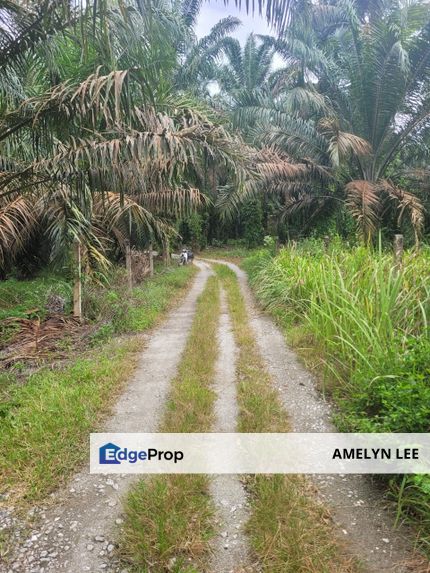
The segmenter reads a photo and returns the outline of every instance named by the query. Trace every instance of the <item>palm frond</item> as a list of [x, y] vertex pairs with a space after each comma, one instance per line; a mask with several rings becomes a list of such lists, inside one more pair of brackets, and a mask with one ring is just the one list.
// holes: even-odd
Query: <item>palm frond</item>
[[6, 261], [12, 261], [24, 247], [29, 239], [37, 223], [34, 210], [34, 198], [18, 196], [19, 197], [3, 199], [0, 204], [0, 267], [2, 267]]
[[374, 183], [363, 180], [353, 180], [345, 186], [346, 196], [345, 204], [347, 208], [356, 221], [360, 234], [366, 242], [369, 242], [376, 230], [379, 222], [381, 206], [380, 197], [378, 193], [378, 186]]

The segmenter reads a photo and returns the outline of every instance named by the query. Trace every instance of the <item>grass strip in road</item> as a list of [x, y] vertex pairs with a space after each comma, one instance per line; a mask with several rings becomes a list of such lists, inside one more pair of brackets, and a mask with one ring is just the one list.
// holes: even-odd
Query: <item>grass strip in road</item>
[[[107, 414], [122, 388], [132, 374], [135, 366], [135, 360], [142, 344], [141, 340], [135, 337], [109, 339], [105, 345], [84, 353], [70, 361], [62, 368], [55, 369], [45, 368], [31, 375], [21, 384], [9, 384], [6, 391], [0, 397], [0, 492], [9, 491], [10, 501], [16, 503], [43, 499], [61, 483], [76, 471], [89, 456], [88, 439], [89, 433], [98, 429], [101, 421]], [[174, 269], [145, 283], [152, 294], [150, 300], [144, 298], [142, 284], [141, 307], [135, 311], [140, 317], [140, 331], [144, 330], [143, 324], [150, 326], [169, 306], [171, 300], [178, 300], [193, 274], [191, 267], [186, 273], [180, 269]]]
[[[125, 503], [125, 521], [120, 541], [120, 552], [127, 569], [141, 573], [171, 571], [178, 573], [201, 571], [208, 555], [214, 509], [209, 494], [209, 478], [202, 475], [165, 475], [150, 477], [140, 480], [127, 496]], [[218, 351], [216, 341], [220, 310], [219, 282], [216, 277], [210, 277], [203, 293], [199, 298], [193, 324], [177, 374], [173, 382], [160, 432], [210, 432], [213, 422], [213, 408], [216, 395], [212, 388]]]
[[[328, 513], [315, 499], [315, 494], [307, 480], [303, 476], [289, 475], [275, 475], [269, 476], [257, 475], [248, 478], [247, 485], [251, 499], [251, 513], [247, 528], [252, 545], [263, 571], [270, 573], [352, 573], [357, 571], [356, 565], [345, 555], [336, 540]], [[249, 323], [246, 307], [235, 273], [225, 265], [213, 265], [226, 291], [229, 309], [232, 319], [234, 336], [239, 349], [237, 368], [239, 415], [239, 432], [285, 432], [289, 430], [288, 418], [267, 372]]]

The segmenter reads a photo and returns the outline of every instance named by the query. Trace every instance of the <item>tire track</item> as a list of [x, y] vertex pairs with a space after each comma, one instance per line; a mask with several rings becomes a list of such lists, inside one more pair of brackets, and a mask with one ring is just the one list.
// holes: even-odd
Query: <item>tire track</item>
[[[34, 508], [29, 514], [30, 522], [18, 525], [18, 545], [13, 559], [6, 565], [0, 565], [0, 571], [27, 573], [44, 573], [60, 571], [66, 573], [113, 571], [121, 570], [114, 557], [116, 528], [121, 525], [121, 499], [137, 476], [121, 474], [112, 479], [107, 476], [90, 475], [88, 467], [78, 473], [68, 485], [53, 495], [53, 507]], [[175, 375], [193, 320], [197, 299], [202, 292], [208, 278], [212, 272], [208, 264], [197, 262], [200, 270], [187, 296], [150, 336], [132, 380], [116, 405], [112, 417], [105, 422], [101, 431], [108, 432], [152, 432], [156, 431], [170, 387], [170, 382]]]
[[[225, 475], [213, 476], [210, 483], [210, 492], [217, 509], [217, 525], [221, 531], [214, 539], [212, 545], [213, 554], [209, 569], [215, 573], [242, 573], [254, 571], [250, 565], [249, 547], [244, 528], [249, 516], [246, 491], [238, 475]], [[213, 432], [235, 432], [238, 414], [238, 407], [236, 395], [236, 367], [237, 351], [227, 307], [225, 292], [221, 290], [221, 310], [218, 337], [219, 351], [214, 388], [218, 398], [215, 403], [215, 422]]]

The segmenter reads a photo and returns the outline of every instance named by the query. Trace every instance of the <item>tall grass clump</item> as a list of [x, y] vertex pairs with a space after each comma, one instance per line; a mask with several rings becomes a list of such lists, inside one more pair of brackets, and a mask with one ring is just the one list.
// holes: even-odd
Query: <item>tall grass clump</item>
[[[336, 420], [339, 429], [347, 431], [375, 432], [430, 432], [430, 252], [428, 248], [406, 252], [400, 269], [395, 268], [392, 254], [387, 251], [360, 246], [348, 248], [335, 241], [327, 251], [317, 240], [291, 248], [284, 248], [275, 258], [258, 253], [246, 261], [245, 265], [258, 298], [281, 322], [290, 336], [299, 329], [311, 352], [316, 353], [326, 366], [323, 387], [330, 390], [339, 408]], [[428, 503], [429, 479], [423, 481], [422, 476], [414, 476], [401, 491], [407, 491], [411, 503], [407, 505], [424, 518], [430, 527], [430, 508]]]

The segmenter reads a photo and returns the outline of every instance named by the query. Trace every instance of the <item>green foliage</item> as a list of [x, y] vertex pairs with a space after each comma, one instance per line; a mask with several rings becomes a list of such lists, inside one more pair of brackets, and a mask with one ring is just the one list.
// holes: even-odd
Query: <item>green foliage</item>
[[207, 243], [206, 230], [207, 220], [206, 214], [202, 215], [198, 213], [193, 213], [181, 220], [179, 226], [179, 232], [182, 238], [182, 243], [191, 246], [194, 250], [199, 250], [205, 247]]
[[[429, 325], [430, 315], [430, 292], [429, 283], [430, 249], [405, 252], [402, 270], [395, 272], [392, 254], [363, 247], [346, 248], [335, 238], [327, 249], [321, 240], [308, 240], [293, 248], [284, 249], [274, 258], [266, 251], [257, 252], [244, 263], [259, 299], [281, 322], [287, 330], [287, 337], [298, 324], [317, 351], [325, 367], [323, 382], [325, 388], [330, 390], [339, 408], [336, 418], [337, 424], [342, 431], [383, 432], [428, 432], [430, 428], [430, 339]], [[417, 476], [408, 478], [401, 489], [397, 478], [390, 485], [397, 496], [401, 514], [419, 517], [420, 523], [430, 531], [430, 509], [428, 505], [429, 480]]]
[[263, 211], [261, 201], [259, 198], [245, 202], [242, 207], [241, 212], [241, 222], [243, 229], [243, 235], [247, 248], [254, 248], [262, 244], [264, 235], [263, 218]]
[[149, 278], [139, 285], [134, 287], [127, 297], [123, 295], [127, 290], [126, 274], [123, 268], [113, 269], [105, 279], [105, 284], [86, 283], [83, 293], [83, 310], [85, 318], [90, 321], [102, 325], [92, 336], [92, 343], [100, 343], [112, 335], [130, 332], [138, 332], [151, 327], [155, 322], [160, 313], [167, 308], [175, 294], [185, 286], [195, 271], [195, 267], [189, 266], [177, 267], [160, 268], [153, 278]]
[[[430, 365], [428, 357], [430, 356], [430, 338], [424, 336], [420, 338], [408, 338], [404, 349], [402, 343], [397, 345], [401, 352], [396, 361], [392, 361], [385, 366], [386, 371], [392, 374], [379, 376], [372, 380], [362, 379], [360, 373], [356, 373], [353, 377], [354, 390], [349, 398], [343, 405], [344, 425], [355, 430], [365, 432], [375, 431], [382, 432], [430, 432]], [[384, 369], [383, 362], [381, 368]]]
[[19, 280], [12, 278], [0, 282], [0, 320], [10, 317], [28, 317], [28, 311], [32, 310], [42, 317], [46, 314], [46, 304], [50, 295], [58, 295], [64, 298], [66, 305], [66, 313], [71, 307], [71, 302], [72, 290], [70, 285], [64, 278], [47, 274], [32, 280]]
[[0, 435], [0, 471], [2, 487], [17, 489], [27, 499], [40, 499], [48, 493], [66, 476], [71, 474], [88, 455], [86, 444], [89, 431], [95, 429], [100, 413], [106, 409], [120, 386], [127, 379], [124, 375], [130, 367], [129, 352], [133, 345], [129, 342], [120, 346], [109, 346], [96, 356], [77, 360], [63, 371], [44, 370], [31, 376], [25, 385], [16, 385], [10, 389], [9, 401], [3, 407], [2, 431]]

